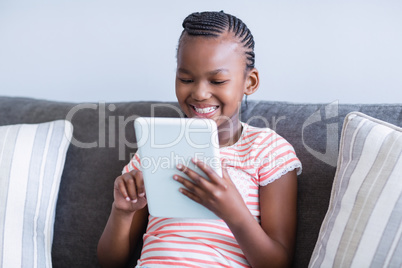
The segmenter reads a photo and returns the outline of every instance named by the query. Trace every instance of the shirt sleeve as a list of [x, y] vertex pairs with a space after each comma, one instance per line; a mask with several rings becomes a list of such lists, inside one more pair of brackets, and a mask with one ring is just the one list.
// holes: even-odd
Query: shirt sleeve
[[261, 166], [258, 171], [259, 185], [264, 186], [278, 179], [290, 171], [297, 169], [297, 175], [300, 175], [302, 170], [302, 165], [300, 161], [296, 155], [295, 151], [292, 145], [279, 135], [276, 133], [266, 140], [265, 146], [261, 154], [262, 159], [260, 159]]
[[136, 152], [134, 156], [127, 165], [123, 168], [122, 173], [122, 174], [127, 173], [133, 170], [140, 170], [141, 165], [140, 163], [140, 159], [138, 153]]

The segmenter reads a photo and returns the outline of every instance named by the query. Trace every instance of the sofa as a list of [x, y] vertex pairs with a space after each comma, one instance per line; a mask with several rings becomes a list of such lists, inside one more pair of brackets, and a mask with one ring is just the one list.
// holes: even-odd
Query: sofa
[[[97, 244], [109, 215], [113, 199], [113, 183], [136, 150], [133, 121], [137, 116], [178, 117], [181, 113], [176, 102], [161, 102], [139, 101], [112, 103], [80, 103], [60, 102], [38, 99], [0, 96], [0, 126], [19, 124], [35, 124], [65, 119], [71, 122], [73, 129], [72, 140], [66, 153], [59, 186], [51, 239], [51, 262], [54, 267], [99, 267], [96, 254]], [[269, 126], [290, 142], [293, 146], [303, 166], [302, 174], [298, 176], [298, 214], [297, 237], [293, 267], [308, 267], [323, 221], [329, 207], [334, 178], [336, 174], [342, 129], [346, 115], [354, 110], [401, 127], [402, 123], [402, 104], [344, 104], [336, 101], [329, 103], [298, 103], [249, 100], [242, 104], [241, 120], [255, 126]], [[138, 249], [128, 267], [132, 266], [139, 253]]]

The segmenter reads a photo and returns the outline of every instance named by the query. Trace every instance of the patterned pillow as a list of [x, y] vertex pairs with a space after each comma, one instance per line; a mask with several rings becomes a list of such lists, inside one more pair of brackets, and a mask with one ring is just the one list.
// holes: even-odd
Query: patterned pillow
[[25, 124], [5, 126], [0, 126], [0, 267], [51, 267], [51, 249], [53, 238], [53, 225], [55, 217], [55, 209], [58, 193], [60, 180], [66, 154], [72, 134], [72, 126], [70, 122], [61, 120], [38, 124]]
[[402, 267], [402, 261], [402, 223], [402, 129], [390, 124], [357, 112], [352, 112], [346, 116], [342, 131], [339, 157], [328, 211], [323, 222], [315, 248], [308, 267]]

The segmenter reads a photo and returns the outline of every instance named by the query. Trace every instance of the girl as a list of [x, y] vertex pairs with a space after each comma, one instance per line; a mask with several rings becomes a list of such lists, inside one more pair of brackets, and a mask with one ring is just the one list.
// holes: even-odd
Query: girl
[[[114, 186], [114, 201], [109, 219], [98, 245], [98, 257], [101, 264], [106, 267], [115, 267], [124, 266], [128, 260], [137, 241], [143, 236], [144, 245], [136, 267], [283, 267], [290, 266], [294, 249], [296, 226], [297, 172], [301, 171], [301, 165], [291, 145], [269, 128], [256, 128], [240, 121], [239, 115], [242, 96], [253, 94], [259, 86], [259, 74], [254, 65], [254, 42], [252, 34], [244, 23], [239, 19], [223, 12], [204, 12], [190, 14], [184, 21], [177, 51], [176, 95], [181, 108], [188, 117], [201, 117], [215, 120], [218, 127], [221, 158], [224, 159], [221, 178], [209, 166], [200, 161], [194, 160], [195, 164], [209, 176], [205, 178], [183, 165], [177, 166], [178, 172], [173, 178], [182, 184], [181, 193], [206, 207], [219, 216], [222, 220], [201, 220], [166, 218], [157, 218], [148, 215], [142, 174], [140, 170], [140, 158], [137, 154], [125, 168], [122, 175], [116, 178]], [[186, 180], [181, 176], [184, 172], [191, 180]], [[147, 223], [146, 233], [142, 233]]]

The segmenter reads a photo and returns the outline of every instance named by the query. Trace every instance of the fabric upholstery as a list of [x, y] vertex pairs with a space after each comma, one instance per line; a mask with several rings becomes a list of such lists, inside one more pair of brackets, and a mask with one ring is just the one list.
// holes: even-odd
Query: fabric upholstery
[[72, 126], [69, 121], [60, 120], [47, 123], [0, 126], [0, 267], [52, 267], [51, 258], [51, 253], [56, 204], [58, 196], [60, 181], [65, 161], [66, 154], [72, 134]]
[[[176, 117], [180, 115], [173, 107], [178, 107], [176, 103], [147, 102], [137, 101], [117, 103], [87, 103], [86, 109], [78, 109], [83, 103], [67, 103], [25, 98], [0, 97], [0, 125], [23, 123], [36, 123], [65, 118], [72, 115], [71, 121], [74, 127], [74, 137], [77, 141], [94, 145], [90, 148], [81, 148], [72, 142], [68, 151], [57, 203], [52, 259], [55, 267], [98, 267], [96, 255], [97, 243], [108, 218], [113, 200], [113, 182], [136, 149], [134, 133], [131, 120], [135, 116], [157, 116]], [[242, 105], [241, 120], [260, 127], [268, 125], [292, 144], [303, 166], [303, 172], [298, 178], [298, 223], [297, 242], [293, 267], [307, 267], [317, 239], [321, 224], [327, 210], [336, 167], [337, 149], [343, 121], [348, 112], [359, 111], [402, 127], [402, 104], [340, 104], [336, 102], [328, 104], [318, 103], [296, 103], [248, 100], [247, 104]]]
[[357, 112], [347, 114], [342, 132], [338, 164], [331, 195], [329, 208], [319, 233], [319, 237], [309, 267], [398, 267], [402, 266], [402, 155], [402, 129], [393, 125]]

